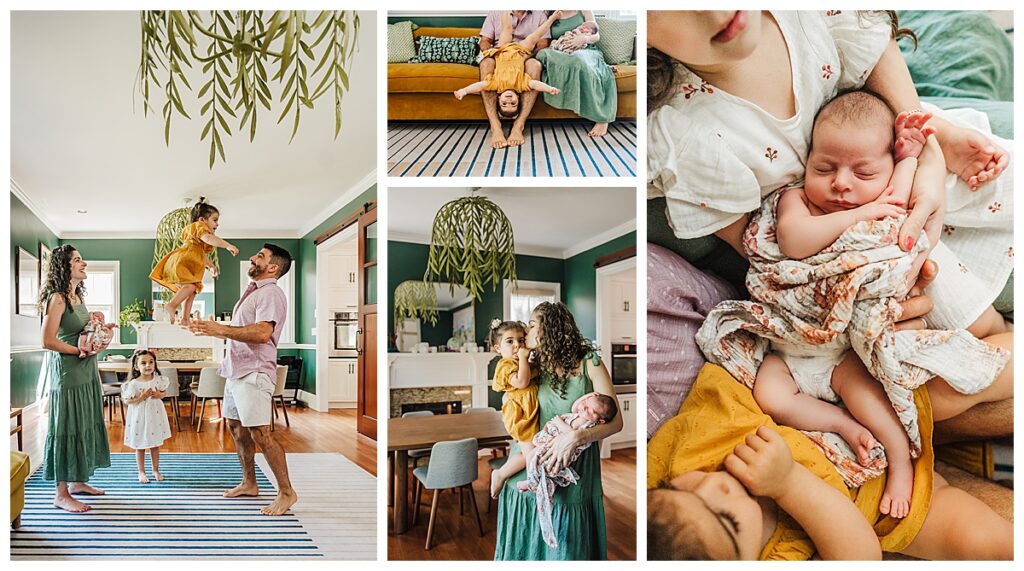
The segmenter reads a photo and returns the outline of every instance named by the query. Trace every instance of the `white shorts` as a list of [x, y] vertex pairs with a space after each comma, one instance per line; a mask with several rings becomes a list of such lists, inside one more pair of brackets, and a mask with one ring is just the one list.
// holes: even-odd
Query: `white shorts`
[[244, 427], [266, 426], [270, 425], [272, 412], [271, 404], [275, 384], [266, 373], [253, 372], [243, 377], [226, 381], [224, 394], [222, 416], [229, 419], [239, 420]]

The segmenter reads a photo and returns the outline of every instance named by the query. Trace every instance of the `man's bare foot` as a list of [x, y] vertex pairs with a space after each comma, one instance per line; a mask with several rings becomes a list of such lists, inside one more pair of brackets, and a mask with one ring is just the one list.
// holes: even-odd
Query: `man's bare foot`
[[905, 518], [909, 513], [912, 494], [914, 477], [912, 464], [909, 457], [897, 461], [889, 460], [886, 485], [879, 506], [879, 511], [894, 518]]
[[164, 476], [163, 478], [162, 474], [155, 470], [154, 469], [153, 474], [154, 476], [157, 481], [160, 482], [164, 481]]
[[138, 475], [138, 482], [146, 484], [150, 483], [150, 481], [148, 477], [145, 473], [146, 472], [139, 472]]
[[69, 493], [74, 494], [99, 495], [104, 495], [105, 491], [94, 487], [84, 482], [68, 483], [68, 489]]
[[491, 147], [495, 149], [499, 149], [504, 148], [508, 146], [508, 142], [504, 136], [503, 131], [493, 131], [492, 129]]
[[258, 496], [259, 492], [258, 485], [254, 483], [241, 482], [238, 486], [224, 492], [222, 496], [228, 498], [246, 496]]
[[587, 134], [591, 137], [601, 137], [607, 134], [608, 128], [608, 123], [595, 123], [594, 127]]
[[55, 507], [71, 513], [83, 513], [91, 510], [91, 506], [87, 505], [76, 499], [70, 496], [63, 497], [58, 496], [54, 498], [53, 506]]
[[289, 510], [291, 506], [295, 504], [297, 500], [297, 495], [293, 490], [286, 492], [279, 492], [277, 498], [270, 505], [263, 507], [260, 511], [265, 515], [275, 516], [283, 514]]
[[523, 127], [518, 125], [513, 125], [510, 131], [509, 136], [507, 140], [509, 146], [514, 147], [522, 145], [525, 141], [523, 133]]
[[878, 444], [869, 430], [857, 422], [850, 419], [848, 426], [839, 431], [840, 436], [849, 444], [856, 454], [858, 461], [862, 466], [866, 466], [869, 462], [871, 452]]
[[491, 474], [490, 489], [490, 497], [493, 499], [497, 499], [504, 485], [506, 478], [502, 476], [500, 470], [492, 470]]

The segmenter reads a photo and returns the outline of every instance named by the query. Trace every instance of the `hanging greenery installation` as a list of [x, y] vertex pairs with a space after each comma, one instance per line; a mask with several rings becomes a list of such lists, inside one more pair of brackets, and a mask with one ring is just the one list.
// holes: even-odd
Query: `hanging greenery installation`
[[474, 194], [448, 202], [439, 209], [434, 218], [427, 267], [424, 278], [425, 282], [450, 282], [453, 290], [455, 284], [464, 286], [475, 300], [479, 300], [485, 286], [490, 285], [493, 292], [506, 278], [514, 283], [516, 279], [516, 267], [513, 230], [510, 222], [499, 206], [485, 197], [476, 195], [474, 190]]
[[415, 280], [410, 280], [400, 283], [396, 288], [394, 294], [394, 314], [396, 327], [400, 328], [402, 321], [406, 319], [420, 319], [430, 321], [431, 325], [436, 325], [438, 318], [438, 303], [434, 284]]
[[196, 97], [204, 123], [200, 141], [209, 139], [209, 163], [211, 170], [217, 158], [226, 161], [222, 139], [232, 135], [232, 122], [239, 131], [248, 130], [250, 143], [255, 137], [259, 116], [263, 110], [277, 114], [277, 124], [293, 116], [291, 140], [296, 136], [303, 108], [312, 109], [317, 100], [328, 94], [333, 101], [335, 113], [334, 138], [339, 135], [342, 123], [342, 99], [349, 86], [350, 64], [357, 49], [360, 21], [356, 11], [320, 11], [309, 23], [306, 11], [142, 11], [141, 16], [142, 45], [137, 87], [143, 99], [144, 116], [153, 111], [151, 96], [161, 89], [166, 100], [162, 107], [165, 143], [169, 145], [171, 123], [175, 116], [191, 119], [182, 96], [182, 86], [189, 92], [194, 91], [189, 79], [197, 77], [190, 69], [200, 66], [202, 80]]

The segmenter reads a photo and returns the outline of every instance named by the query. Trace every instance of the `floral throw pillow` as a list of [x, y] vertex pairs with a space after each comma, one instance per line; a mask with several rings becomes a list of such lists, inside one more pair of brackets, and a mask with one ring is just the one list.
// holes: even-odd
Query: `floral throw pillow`
[[453, 63], [475, 65], [479, 40], [478, 36], [462, 38], [446, 38], [427, 36], [421, 36], [416, 39], [417, 45], [417, 56], [408, 61], [423, 63]]

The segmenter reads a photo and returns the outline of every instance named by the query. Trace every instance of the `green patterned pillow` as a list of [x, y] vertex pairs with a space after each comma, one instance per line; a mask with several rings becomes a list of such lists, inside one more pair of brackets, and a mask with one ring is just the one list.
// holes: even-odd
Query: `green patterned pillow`
[[603, 54], [606, 62], [610, 65], [626, 64], [630, 62], [634, 51], [636, 34], [636, 20], [611, 19], [598, 17], [594, 19], [599, 27], [600, 40], [596, 44]]
[[416, 56], [416, 49], [413, 36], [413, 24], [409, 20], [388, 25], [387, 34], [387, 47], [388, 63], [405, 63]]
[[430, 63], [452, 63], [476, 65], [476, 55], [478, 50], [479, 36], [460, 38], [445, 38], [429, 36], [421, 36], [415, 39], [418, 47], [416, 57], [409, 62]]

